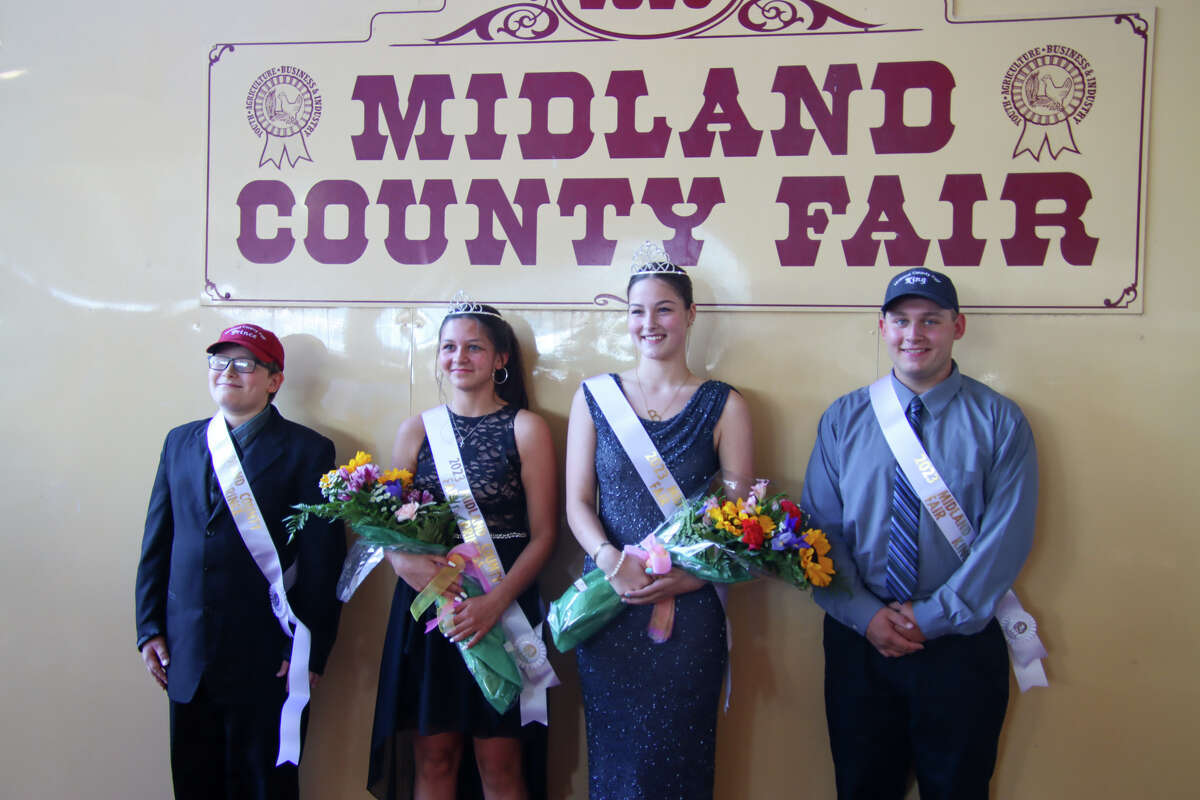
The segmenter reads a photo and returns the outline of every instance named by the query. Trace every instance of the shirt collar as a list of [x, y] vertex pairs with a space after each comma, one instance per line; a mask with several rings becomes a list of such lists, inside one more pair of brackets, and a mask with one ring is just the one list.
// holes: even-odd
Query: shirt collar
[[[956, 362], [952, 360], [952, 370], [949, 376], [937, 385], [920, 395], [923, 404], [932, 417], [938, 417], [962, 387], [963, 379]], [[890, 373], [892, 383], [902, 407], [906, 408], [916, 394], [896, 378], [894, 371]]]
[[256, 437], [271, 418], [272, 403], [268, 403], [265, 408], [251, 419], [231, 430], [231, 435], [241, 448], [246, 448]]

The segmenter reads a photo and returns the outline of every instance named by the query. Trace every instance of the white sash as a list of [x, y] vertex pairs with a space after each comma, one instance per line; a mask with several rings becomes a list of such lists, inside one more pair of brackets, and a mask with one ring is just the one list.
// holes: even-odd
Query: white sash
[[[659, 508], [665, 520], [670, 518], [683, 504], [686, 498], [615, 379], [609, 373], [590, 377], [584, 381], [619, 442]], [[724, 610], [727, 604], [728, 587], [714, 582], [713, 587]], [[725, 707], [728, 711], [732, 686], [731, 658], [727, 662], [727, 687]], [[727, 617], [726, 623], [728, 653], [732, 651], [732, 626]]]
[[[960, 559], [967, 557], [976, 534], [965, 513], [946, 485], [909, 423], [891, 382], [891, 374], [886, 374], [869, 387], [872, 408], [889, 447], [924, 506]], [[995, 616], [1001, 626], [1012, 657], [1013, 670], [1022, 693], [1035, 686], [1049, 686], [1041, 661], [1048, 655], [1037, 633], [1036, 622], [1021, 606], [1011, 588], [996, 605]]]
[[[494, 587], [505, 579], [505, 572], [486, 523], [471, 490], [447, 406], [442, 405], [423, 412], [422, 417], [431, 452], [443, 491], [454, 513], [465, 542], [474, 544], [482, 555], [475, 561]], [[546, 691], [549, 687], [559, 685], [559, 680], [548, 660], [540, 622], [536, 628], [531, 626], [517, 602], [513, 602], [503, 613], [500, 624], [507, 638], [506, 648], [512, 654], [524, 677], [520, 700], [522, 725], [537, 721], [548, 726]]]
[[287, 762], [298, 764], [300, 756], [300, 732], [301, 714], [309, 699], [309, 662], [311, 635], [307, 627], [298, 619], [287, 600], [284, 574], [273, 541], [245, 475], [222, 413], [218, 411], [207, 427], [207, 440], [216, 476], [236, 526], [244, 543], [269, 585], [269, 600], [273, 611], [286, 635], [293, 639], [288, 672], [288, 695], [282, 708], [280, 724], [280, 743], [277, 765]]
[[592, 376], [584, 381], [620, 443], [663, 515], [664, 519], [669, 519], [685, 501], [684, 495], [628, 401], [611, 375]]

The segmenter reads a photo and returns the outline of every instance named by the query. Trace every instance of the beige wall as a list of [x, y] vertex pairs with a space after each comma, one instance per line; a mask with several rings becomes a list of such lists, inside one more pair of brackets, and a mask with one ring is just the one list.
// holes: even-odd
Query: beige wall
[[[166, 701], [143, 670], [133, 646], [132, 587], [145, 504], [163, 434], [173, 425], [211, 412], [199, 355], [221, 327], [238, 318], [263, 323], [283, 335], [290, 363], [279, 405], [285, 414], [332, 435], [342, 458], [363, 447], [384, 457], [399, 420], [435, 401], [428, 315], [385, 309], [227, 309], [198, 306], [203, 214], [205, 52], [216, 41], [361, 36], [375, 3], [233, 2], [170, 4], [141, 0], [123, 3], [7, 3], [0, 11], [0, 352], [4, 353], [2, 497], [8, 510], [0, 588], [5, 621], [0, 626], [0, 795], [15, 798], [149, 798], [169, 796]], [[956, 354], [964, 369], [1020, 401], [1033, 425], [1041, 453], [1042, 497], [1037, 544], [1017, 587], [1044, 631], [1052, 688], [1013, 697], [994, 789], [999, 798], [1194, 797], [1200, 629], [1190, 616], [1200, 607], [1199, 501], [1191, 470], [1199, 442], [1194, 396], [1199, 390], [1195, 198], [1199, 11], [1192, 0], [1162, 0], [1156, 41], [1144, 316], [973, 316]], [[734, 705], [720, 724], [717, 797], [833, 796], [821, 697], [820, 616], [807, 599], [775, 585], [755, 584], [732, 592]], [[753, 408], [761, 471], [798, 490], [819, 413], [834, 396], [871, 380], [886, 367], [870, 314], [705, 314], [692, 350], [694, 367], [742, 386]], [[393, 578], [380, 571], [349, 604], [329, 670], [317, 694], [303, 778], [307, 798], [362, 798], [379, 654]], [[514, 317], [534, 361], [534, 397], [562, 444], [568, 400], [580, 377], [629, 362], [619, 314], [537, 312]], [[558, 659], [566, 684], [552, 694], [553, 788], [556, 798], [583, 797], [586, 772], [579, 698], [571, 659]], [[566, 530], [546, 584], [557, 592], [578, 560]], [[1019, 1], [1005, 6], [1033, 11], [1086, 9], [1086, 0]], [[961, 2], [963, 14], [990, 12], [992, 3]], [[611, 355], [597, 355], [596, 342], [613, 343]]]

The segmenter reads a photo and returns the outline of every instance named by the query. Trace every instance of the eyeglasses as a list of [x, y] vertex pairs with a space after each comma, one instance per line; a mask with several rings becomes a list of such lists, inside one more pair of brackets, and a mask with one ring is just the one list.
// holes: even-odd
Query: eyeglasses
[[267, 366], [265, 363], [252, 358], [238, 357], [240, 358], [232, 358], [228, 356], [216, 354], [208, 355], [208, 363], [209, 369], [214, 371], [223, 372], [232, 364], [234, 371], [240, 373], [251, 373], [255, 371], [258, 366]]

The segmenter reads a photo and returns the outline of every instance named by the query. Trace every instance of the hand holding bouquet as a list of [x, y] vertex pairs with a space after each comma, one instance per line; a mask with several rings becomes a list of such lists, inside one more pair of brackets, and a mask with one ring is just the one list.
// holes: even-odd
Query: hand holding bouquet
[[[384, 549], [408, 553], [442, 555], [456, 551], [460, 564], [472, 552], [455, 543], [456, 521], [448, 502], [435, 502], [432, 493], [412, 487], [412, 474], [406, 470], [382, 471], [369, 454], [359, 450], [350, 462], [321, 476], [320, 489], [326, 503], [295, 505], [298, 513], [285, 519], [288, 532], [295, 537], [311, 516], [343, 520], [358, 537], [347, 555], [337, 587], [339, 600], [348, 601], [365, 577], [382, 559]], [[500, 626], [495, 626], [469, 651], [465, 642], [457, 642], [460, 653], [488, 701], [503, 714], [519, 696], [522, 684], [518, 668], [506, 648], [506, 640]], [[424, 592], [419, 597], [436, 604], [439, 621], [447, 618], [442, 608], [460, 601]], [[461, 581], [467, 596], [476, 596], [486, 590], [465, 574]], [[419, 616], [428, 605], [427, 601], [414, 616]], [[433, 582], [445, 581], [445, 577], [438, 575]]]
[[656, 531], [656, 536], [671, 555], [673, 563], [706, 580], [725, 583], [741, 582], [759, 575], [781, 579], [800, 589], [829, 586], [835, 573], [833, 562], [828, 556], [831, 547], [822, 531], [811, 528], [808, 515], [782, 493], [767, 495], [768, 481], [758, 480], [743, 497], [731, 498], [727, 489], [734, 481], [719, 481], [712, 492], [697, 500], [690, 501]]
[[[767, 495], [768, 481], [758, 480], [743, 495], [737, 488], [751, 483], [718, 476], [709, 491], [687, 501], [646, 539], [641, 548], [626, 548], [635, 557], [641, 557], [649, 563], [661, 546], [673, 564], [702, 579], [719, 583], [737, 583], [763, 576], [781, 579], [800, 589], [829, 586], [835, 572], [826, 535], [810, 527], [808, 515], [782, 493]], [[589, 637], [622, 611], [623, 605], [598, 568], [580, 578], [557, 600], [552, 603], [547, 620], [556, 646], [564, 653]], [[651, 637], [661, 642], [662, 630], [655, 630], [652, 619]], [[660, 566], [651, 568], [660, 575], [664, 570]]]

